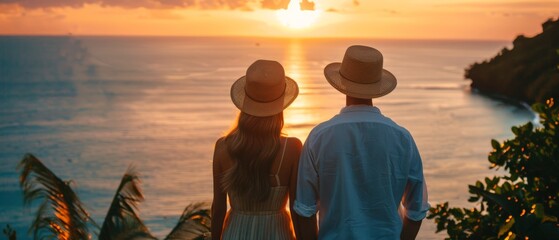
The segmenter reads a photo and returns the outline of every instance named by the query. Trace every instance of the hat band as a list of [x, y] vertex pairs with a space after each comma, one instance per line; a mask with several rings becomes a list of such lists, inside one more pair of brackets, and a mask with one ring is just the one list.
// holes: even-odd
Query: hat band
[[287, 88], [287, 84], [284, 84], [284, 89], [281, 95], [276, 98], [269, 101], [262, 101], [254, 98], [250, 96], [250, 94], [246, 91], [246, 87], [245, 90], [245, 95], [250, 99], [256, 102], [261, 103], [268, 103], [273, 102], [285, 96], [286, 88]]
[[371, 84], [379, 82], [381, 79], [382, 81], [382, 77], [376, 77], [378, 78], [373, 81], [369, 82], [359, 82], [355, 81], [348, 77], [344, 75], [342, 71], [341, 70], [343, 69], [340, 69], [339, 71], [338, 69], [338, 73], [345, 79], [354, 83], [361, 84]]

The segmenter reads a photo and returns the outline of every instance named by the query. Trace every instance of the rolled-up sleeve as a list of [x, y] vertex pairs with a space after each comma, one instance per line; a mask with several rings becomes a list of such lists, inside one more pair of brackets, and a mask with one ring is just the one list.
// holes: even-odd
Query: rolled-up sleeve
[[428, 210], [430, 206], [428, 202], [428, 197], [427, 186], [424, 177], [423, 172], [422, 161], [419, 152], [415, 143], [412, 138], [410, 148], [411, 154], [410, 165], [410, 169], [407, 182], [402, 200], [402, 204], [405, 210], [405, 216], [409, 219], [415, 221], [419, 221], [425, 218]]
[[430, 206], [428, 202], [428, 198], [427, 189], [425, 182], [419, 182], [411, 180], [407, 183], [402, 203], [405, 210], [405, 216], [409, 219], [415, 221], [419, 221], [425, 218], [428, 210]]
[[310, 147], [309, 140], [307, 140], [303, 148], [299, 162], [299, 165], [297, 182], [296, 199], [294, 205], [294, 209], [300, 216], [309, 217], [313, 215], [317, 212], [318, 180], [318, 175], [314, 158]]

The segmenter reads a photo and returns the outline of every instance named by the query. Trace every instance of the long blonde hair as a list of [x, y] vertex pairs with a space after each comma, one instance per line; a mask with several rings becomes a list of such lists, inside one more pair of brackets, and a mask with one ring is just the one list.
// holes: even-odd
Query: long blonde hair
[[228, 152], [234, 162], [233, 166], [225, 173], [222, 183], [224, 190], [236, 195], [258, 200], [263, 202], [268, 196], [271, 185], [270, 180], [270, 174], [272, 165], [280, 149], [280, 139], [281, 133], [284, 123], [283, 116], [283, 112], [269, 117], [257, 117], [241, 112], [238, 117], [237, 125], [225, 136]]

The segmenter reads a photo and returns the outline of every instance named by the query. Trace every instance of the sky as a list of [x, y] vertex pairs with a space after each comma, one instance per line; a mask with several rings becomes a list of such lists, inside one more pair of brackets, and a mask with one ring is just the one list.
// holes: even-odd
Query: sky
[[550, 18], [558, 19], [559, 15], [559, 1], [555, 0], [366, 0], [285, 0], [0, 0], [0, 35], [117, 35], [164, 36], [255, 36], [288, 37], [378, 38], [389, 39], [483, 39], [510, 40], [521, 34], [531, 37], [541, 31], [541, 24]]

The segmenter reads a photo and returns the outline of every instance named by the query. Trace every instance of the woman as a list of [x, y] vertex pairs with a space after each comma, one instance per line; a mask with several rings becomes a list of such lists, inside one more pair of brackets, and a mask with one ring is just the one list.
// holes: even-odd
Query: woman
[[[285, 76], [284, 69], [277, 61], [257, 60], [247, 70], [246, 75], [237, 80], [231, 88], [231, 99], [240, 112], [236, 127], [216, 142], [213, 160], [214, 200], [212, 206], [212, 239], [294, 239], [294, 234], [299, 236], [300, 220], [316, 228], [316, 220], [302, 219], [291, 209], [291, 218], [286, 209], [287, 198], [293, 210], [298, 163], [302, 145], [299, 139], [282, 136], [283, 120], [283, 110], [292, 103], [298, 93], [297, 84], [290, 78]], [[231, 208], [227, 215], [227, 194], [229, 197]], [[308, 228], [313, 232], [313, 227]]]

